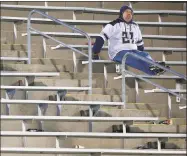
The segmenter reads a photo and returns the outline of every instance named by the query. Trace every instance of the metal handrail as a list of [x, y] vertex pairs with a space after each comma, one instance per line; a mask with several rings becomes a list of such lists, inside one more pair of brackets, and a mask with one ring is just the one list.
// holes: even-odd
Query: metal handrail
[[[92, 54], [91, 43], [91, 39], [89, 35], [85, 32], [81, 30], [71, 26], [53, 17], [48, 15], [43, 12], [37, 10], [33, 10], [29, 13], [27, 23], [27, 41], [28, 59], [28, 64], [31, 64], [31, 32], [30, 32], [31, 30], [36, 32], [41, 35], [54, 41], [64, 46], [69, 48], [74, 51], [82, 54], [83, 55], [88, 57], [89, 61], [89, 72], [88, 70], [89, 76], [88, 76], [89, 81], [89, 85], [90, 89], [89, 90], [89, 94], [92, 94]], [[31, 17], [33, 13], [37, 13], [44, 17], [45, 17], [59, 24], [69, 28], [74, 31], [79, 33], [83, 35], [87, 38], [88, 42], [88, 55], [83, 53], [80, 51], [62, 42], [57, 40], [54, 38], [50, 36], [45, 34], [42, 32], [31, 27]]]
[[126, 92], [125, 83], [126, 85], [125, 79], [125, 75], [126, 73], [138, 78], [155, 86], [165, 91], [182, 99], [186, 100], [187, 99], [183, 97], [178, 94], [175, 93], [170, 90], [159, 85], [145, 78], [143, 78], [143, 77], [132, 72], [128, 71], [125, 69], [125, 65], [127, 57], [131, 55], [131, 56], [139, 59], [146, 62], [154, 65], [162, 69], [164, 69], [164, 70], [173, 74], [180, 77], [181, 78], [185, 80], [187, 80], [187, 77], [186, 77], [183, 75], [175, 71], [162, 66], [157, 63], [156, 63], [151, 60], [138, 55], [133, 53], [127, 52], [123, 57], [122, 62], [122, 66], [121, 64], [122, 68], [122, 99], [124, 103], [124, 108], [126, 104]]

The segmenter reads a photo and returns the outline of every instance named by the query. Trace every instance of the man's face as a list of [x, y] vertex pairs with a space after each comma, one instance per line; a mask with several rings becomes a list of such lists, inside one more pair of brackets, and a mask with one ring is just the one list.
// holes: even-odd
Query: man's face
[[130, 22], [132, 20], [133, 14], [131, 10], [130, 9], [126, 9], [124, 13], [123, 14], [123, 18], [126, 22]]

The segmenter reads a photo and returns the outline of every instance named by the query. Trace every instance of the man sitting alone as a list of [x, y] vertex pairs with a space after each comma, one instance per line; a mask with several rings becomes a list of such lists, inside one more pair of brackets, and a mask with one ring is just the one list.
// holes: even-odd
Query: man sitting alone
[[[149, 59], [153, 61], [154, 61], [148, 53], [144, 51], [144, 43], [142, 39], [142, 35], [139, 27], [138, 24], [133, 21], [133, 10], [131, 7], [127, 6], [122, 6], [120, 10], [120, 14], [118, 18], [115, 20], [107, 24], [106, 25], [103, 29], [100, 34], [101, 35], [97, 37], [92, 50], [93, 52], [93, 59], [99, 59], [99, 54], [103, 46], [105, 41], [108, 40], [108, 44], [109, 48], [108, 52], [110, 59], [116, 62], [121, 64], [122, 62], [123, 57], [127, 52], [134, 53], [138, 55]], [[158, 75], [162, 74], [166, 71], [158, 67], [151, 65], [151, 64], [134, 57], [130, 55], [130, 56], [127, 57], [126, 61], [126, 65], [130, 66], [150, 75]], [[165, 62], [156, 62], [161, 65], [165, 66]], [[168, 65], [167, 68], [169, 68]]]

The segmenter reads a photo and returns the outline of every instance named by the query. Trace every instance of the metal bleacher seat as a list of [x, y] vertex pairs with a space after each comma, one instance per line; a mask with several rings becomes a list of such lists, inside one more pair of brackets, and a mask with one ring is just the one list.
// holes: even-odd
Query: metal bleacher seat
[[1, 148], [1, 151], [5, 153], [8, 152], [17, 153], [38, 154], [36, 153], [52, 154], [50, 153], [59, 154], [67, 153], [70, 154], [98, 154], [98, 153], [114, 155], [116, 154], [120, 155], [119, 154], [123, 155], [128, 154], [164, 154], [181, 155], [185, 155], [186, 153], [186, 151], [184, 150], [159, 150], [134, 150], [116, 149], [84, 149], [66, 148]]

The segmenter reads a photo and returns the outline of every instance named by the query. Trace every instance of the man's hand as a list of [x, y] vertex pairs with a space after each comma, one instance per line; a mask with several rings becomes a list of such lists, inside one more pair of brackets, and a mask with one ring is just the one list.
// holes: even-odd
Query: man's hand
[[93, 54], [92, 57], [93, 60], [100, 60], [99, 54]]

